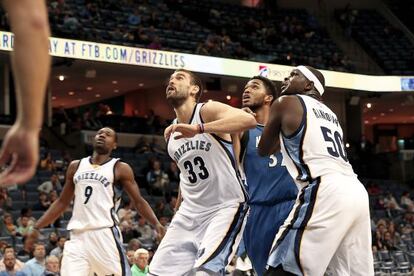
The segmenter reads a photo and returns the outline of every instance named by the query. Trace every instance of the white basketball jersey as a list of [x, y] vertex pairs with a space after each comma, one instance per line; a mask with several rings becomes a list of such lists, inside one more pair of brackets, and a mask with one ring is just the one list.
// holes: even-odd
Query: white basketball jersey
[[73, 180], [75, 188], [75, 196], [72, 216], [68, 225], [68, 230], [85, 230], [111, 227], [118, 224], [118, 218], [116, 212], [120, 202], [121, 190], [114, 184], [115, 172], [115, 166], [119, 159], [113, 158], [101, 165], [93, 165], [91, 162], [91, 156], [81, 159], [77, 170], [74, 175]]
[[[236, 168], [236, 164], [233, 151], [232, 143], [224, 140], [213, 134], [199, 134], [191, 138], [173, 139], [180, 133], [176, 132], [170, 138], [168, 142], [168, 152], [171, 158], [176, 161], [180, 170], [180, 188], [183, 201], [180, 207], [180, 212], [190, 213], [188, 214], [200, 213], [218, 209], [224, 206], [245, 202], [248, 199]], [[190, 120], [190, 124], [197, 124], [204, 123], [199, 112], [203, 104], [197, 104]]]
[[330, 173], [341, 173], [345, 175], [355, 175], [353, 171], [352, 167], [348, 161], [343, 141], [343, 132], [336, 115], [323, 103], [311, 97], [303, 95], [297, 95], [302, 104], [304, 111], [302, 122], [297, 131], [291, 135], [286, 136], [282, 133], [280, 134], [281, 144], [281, 148], [289, 172], [293, 178], [299, 182], [310, 182], [311, 180]]

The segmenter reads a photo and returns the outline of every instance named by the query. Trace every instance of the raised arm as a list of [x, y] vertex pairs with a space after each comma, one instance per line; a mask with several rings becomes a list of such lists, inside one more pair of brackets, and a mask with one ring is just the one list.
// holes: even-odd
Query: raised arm
[[145, 218], [151, 225], [155, 227], [159, 235], [163, 236], [165, 233], [165, 229], [160, 223], [147, 201], [141, 196], [138, 185], [135, 180], [133, 172], [130, 166], [123, 162], [118, 162], [115, 169], [115, 178], [127, 193], [130, 198], [133, 202], [139, 214]]
[[74, 188], [73, 177], [79, 164], [80, 160], [76, 160], [71, 162], [67, 170], [66, 175], [66, 181], [60, 196], [48, 209], [43, 215], [36, 223], [35, 228], [42, 228], [49, 225], [55, 221], [67, 208], [72, 200], [74, 195]]
[[258, 153], [262, 156], [268, 156], [280, 150], [280, 141], [279, 137], [281, 130], [285, 135], [290, 135], [295, 132], [300, 125], [302, 119], [303, 111], [301, 104], [297, 96], [282, 96], [275, 100], [272, 105], [268, 122], [264, 128], [258, 147]]

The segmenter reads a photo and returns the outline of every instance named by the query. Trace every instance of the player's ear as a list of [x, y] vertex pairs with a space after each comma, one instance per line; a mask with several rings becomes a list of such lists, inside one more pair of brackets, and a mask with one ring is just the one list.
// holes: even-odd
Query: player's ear
[[271, 95], [266, 95], [264, 99], [265, 103], [267, 104], [271, 104], [273, 100], [273, 96]]
[[197, 85], [192, 85], [192, 87], [190, 91], [190, 94], [195, 97], [196, 97], [196, 96], [198, 93], [200, 89], [201, 88]]
[[306, 85], [305, 87], [305, 91], [308, 91], [316, 89], [314, 87], [314, 83], [313, 81], [309, 81]]

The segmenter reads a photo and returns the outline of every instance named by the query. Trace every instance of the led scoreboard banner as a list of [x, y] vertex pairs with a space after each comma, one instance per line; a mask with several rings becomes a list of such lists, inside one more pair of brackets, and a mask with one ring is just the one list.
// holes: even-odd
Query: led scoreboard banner
[[[262, 75], [276, 81], [281, 81], [286, 76], [288, 76], [293, 67], [289, 66], [270, 64], [240, 60], [196, 55], [176, 52], [155, 50], [92, 42], [50, 37], [49, 51], [52, 56], [120, 64], [143, 66], [164, 69], [174, 69], [183, 68], [197, 72], [245, 78], [249, 78], [255, 75]], [[385, 92], [414, 91], [414, 76], [410, 77], [392, 76], [374, 76], [322, 70], [326, 80], [326, 86], [330, 87], [375, 92]], [[0, 32], [0, 50], [11, 51], [13, 46], [13, 34], [9, 32]]]

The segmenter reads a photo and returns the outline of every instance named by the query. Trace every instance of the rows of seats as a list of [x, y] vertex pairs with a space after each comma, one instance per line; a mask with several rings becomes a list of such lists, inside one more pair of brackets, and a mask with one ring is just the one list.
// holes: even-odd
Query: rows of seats
[[340, 10], [336, 12], [336, 16], [343, 27], [347, 29], [349, 33], [376, 61], [384, 70], [386, 74], [401, 75], [414, 75], [414, 46], [401, 30], [393, 27], [384, 17], [374, 10]]
[[398, 18], [399, 20], [403, 22], [405, 26], [409, 28], [413, 33], [414, 31], [414, 22], [412, 18], [412, 16], [414, 13], [414, 2], [410, 1], [402, 0], [389, 0], [384, 2], [387, 4], [387, 5]]

